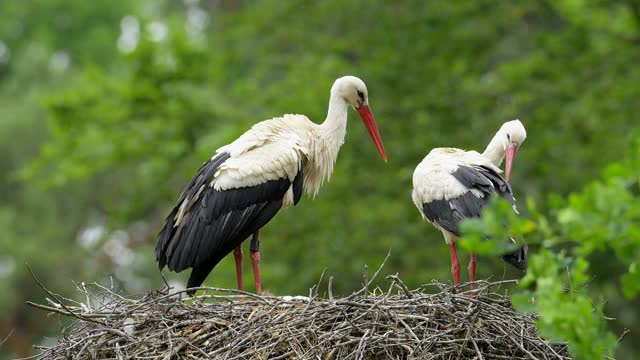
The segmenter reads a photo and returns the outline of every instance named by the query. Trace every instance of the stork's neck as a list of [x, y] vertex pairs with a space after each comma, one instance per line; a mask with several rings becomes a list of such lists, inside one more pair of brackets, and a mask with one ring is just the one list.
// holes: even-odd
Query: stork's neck
[[323, 150], [325, 151], [333, 156], [333, 162], [338, 156], [338, 151], [344, 142], [344, 138], [347, 133], [347, 103], [342, 96], [337, 95], [332, 92], [329, 101], [329, 109], [327, 112], [327, 118], [320, 126], [320, 132], [321, 140], [326, 148]]
[[347, 102], [340, 96], [336, 95], [332, 92], [329, 103], [327, 118], [322, 124], [318, 125], [317, 137], [313, 143], [309, 169], [305, 169], [305, 181], [304, 185], [307, 192], [312, 195], [316, 195], [324, 180], [330, 177], [341, 146], [343, 144], [346, 133], [347, 113]]
[[498, 131], [486, 148], [482, 155], [486, 158], [493, 164], [499, 168], [505, 157], [507, 145], [505, 141], [506, 141], [506, 135], [501, 132], [503, 131]]
[[321, 134], [328, 146], [330, 142], [334, 144], [339, 148], [343, 144], [346, 133], [347, 115], [348, 106], [344, 98], [332, 92], [329, 103], [328, 111], [326, 119], [320, 126]]

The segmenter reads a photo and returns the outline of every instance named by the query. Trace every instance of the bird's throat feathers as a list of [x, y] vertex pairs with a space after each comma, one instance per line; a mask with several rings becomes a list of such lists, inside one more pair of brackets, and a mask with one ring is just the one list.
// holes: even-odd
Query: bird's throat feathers
[[310, 158], [308, 169], [305, 169], [305, 192], [313, 197], [317, 194], [324, 181], [330, 179], [339, 151], [345, 140], [346, 133], [348, 105], [345, 100], [333, 94], [330, 99], [328, 112], [326, 120], [321, 124], [317, 126], [317, 134]]
[[505, 157], [506, 151], [508, 144], [506, 136], [501, 129], [495, 135], [490, 142], [485, 150], [482, 155], [498, 168], [501, 164]]

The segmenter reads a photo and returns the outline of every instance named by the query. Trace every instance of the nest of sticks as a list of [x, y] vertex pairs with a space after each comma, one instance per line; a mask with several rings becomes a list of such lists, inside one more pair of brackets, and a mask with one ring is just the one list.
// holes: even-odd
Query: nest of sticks
[[389, 288], [369, 289], [370, 283], [365, 277], [363, 288], [344, 298], [334, 298], [331, 289], [332, 279], [328, 280], [327, 298], [318, 297], [318, 284], [310, 289], [309, 296], [260, 296], [236, 290], [213, 288], [200, 288], [204, 293], [193, 298], [184, 297], [184, 292], [154, 291], [138, 298], [126, 297], [98, 284], [78, 284], [82, 301], [66, 299], [46, 289], [48, 304], [28, 303], [37, 308], [75, 318], [72, 325], [64, 329], [54, 346], [38, 346], [40, 359], [204, 359], [480, 359], [569, 359], [566, 344], [553, 344], [537, 335], [534, 323], [535, 316], [516, 312], [507, 297], [496, 293], [505, 282], [477, 282], [474, 296], [468, 291], [456, 293], [450, 286], [435, 282], [410, 291], [397, 275], [389, 275]]

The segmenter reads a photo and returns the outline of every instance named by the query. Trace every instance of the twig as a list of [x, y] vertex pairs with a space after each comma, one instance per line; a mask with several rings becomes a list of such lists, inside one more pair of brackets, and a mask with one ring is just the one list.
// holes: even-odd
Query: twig
[[394, 275], [389, 275], [385, 278], [390, 279], [392, 279], [394, 284], [401, 290], [402, 290], [407, 297], [410, 298], [412, 297], [410, 292], [408, 288], [404, 283], [398, 276], [398, 272]]
[[309, 291], [309, 298], [312, 299], [317, 297], [319, 288], [322, 281], [327, 270], [327, 268], [325, 268], [322, 272], [318, 281]]
[[[389, 249], [387, 254], [379, 267], [372, 277], [369, 282], [372, 282], [377, 276], [383, 267], [390, 256], [391, 250], [392, 249]], [[359, 295], [366, 290], [363, 286], [363, 288], [357, 291], [350, 295], [347, 299], [350, 299], [355, 297]]]
[[625, 328], [622, 333], [617, 340], [617, 343], [620, 343], [629, 332], [630, 334], [630, 330], [627, 328]]
[[367, 336], [369, 335], [370, 329], [369, 329], [367, 330], [366, 330], [361, 339], [356, 350], [357, 359], [360, 360], [363, 358], [364, 354], [364, 345], [366, 342]]
[[471, 340], [475, 350], [478, 356], [478, 360], [484, 360], [484, 359], [476, 342], [474, 338], [472, 337], [471, 336]]
[[332, 301], [334, 300], [333, 293], [333, 276], [330, 276], [328, 284], [328, 296], [330, 301]]
[[171, 292], [170, 291], [172, 287], [169, 284], [165, 277], [164, 276], [160, 270], [159, 273], [159, 274], [163, 281], [167, 290], [167, 292]]
[[368, 267], [365, 263], [362, 276], [363, 277], [363, 281], [364, 295], [366, 297], [368, 294], [369, 279], [368, 278]]
[[86, 317], [75, 313], [68, 308], [58, 297], [58, 296], [53, 293], [44, 287], [44, 286], [36, 276], [28, 264], [26, 264], [29, 271], [34, 279], [40, 287], [42, 289], [50, 296], [55, 299], [57, 303], [61, 305], [69, 314], [81, 320], [92, 322], [103, 325], [105, 325], [103, 322]]
[[522, 344], [516, 340], [502, 329], [498, 329], [508, 338], [517, 346], [524, 352], [528, 355], [530, 359], [535, 360], [537, 360], [537, 357], [536, 357], [529, 351], [524, 348]]
[[6, 337], [0, 342], [0, 346], [2, 346], [9, 338], [13, 333], [15, 330], [16, 329], [12, 329]]
[[[190, 342], [183, 339], [181, 343], [179, 345], [172, 349], [173, 350], [162, 359], [164, 360], [169, 360], [180, 352], [185, 346], [190, 345]], [[193, 340], [195, 339], [201, 334], [210, 330], [213, 326], [211, 323], [209, 324], [197, 331], [191, 334], [188, 338], [189, 340]], [[211, 358], [208, 354], [204, 353], [207, 358]]]

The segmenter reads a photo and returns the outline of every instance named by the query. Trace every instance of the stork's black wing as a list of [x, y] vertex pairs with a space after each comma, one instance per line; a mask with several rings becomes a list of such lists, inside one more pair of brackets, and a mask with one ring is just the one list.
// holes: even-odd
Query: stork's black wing
[[[193, 268], [187, 287], [199, 286], [218, 262], [254, 232], [266, 224], [281, 208], [284, 196], [293, 183], [294, 199], [299, 200], [302, 188], [302, 170], [292, 182], [287, 179], [272, 180], [255, 186], [223, 190], [215, 190], [210, 184], [219, 167], [229, 158], [228, 154], [222, 153], [205, 163], [183, 191], [176, 206], [167, 218], [164, 227], [159, 234], [156, 250], [156, 257], [161, 270], [165, 265], [171, 270], [178, 272], [190, 267]], [[182, 217], [177, 219], [181, 206], [186, 207]]]
[[[510, 185], [496, 172], [490, 168], [483, 166], [476, 167], [464, 166], [460, 166], [451, 175], [470, 190], [455, 198], [449, 199], [436, 199], [423, 204], [423, 211], [425, 216], [431, 221], [436, 223], [446, 230], [461, 237], [458, 225], [464, 218], [476, 217], [480, 217], [482, 208], [488, 203], [490, 197], [495, 193], [508, 200], [513, 204], [515, 203]], [[474, 189], [484, 196], [479, 196], [472, 191]]]

